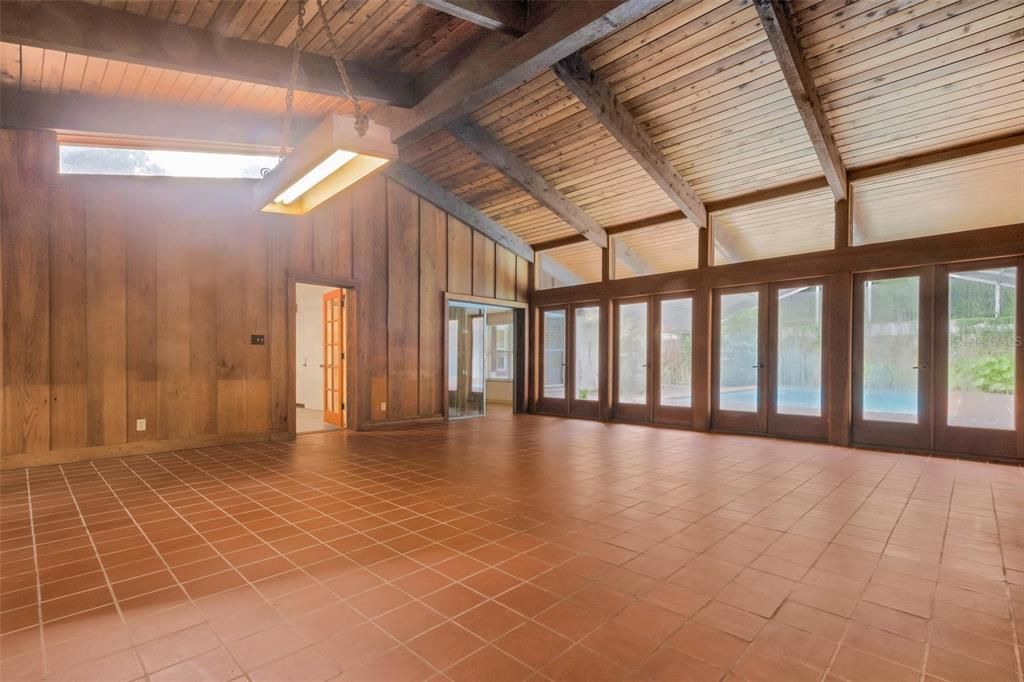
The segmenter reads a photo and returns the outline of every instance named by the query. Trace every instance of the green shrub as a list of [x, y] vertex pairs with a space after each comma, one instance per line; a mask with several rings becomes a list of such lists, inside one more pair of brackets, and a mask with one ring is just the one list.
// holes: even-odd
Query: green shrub
[[966, 389], [974, 389], [989, 393], [1001, 393], [1006, 394], [1014, 392], [1015, 372], [1013, 357], [1009, 355], [1001, 355], [970, 359], [965, 359], [954, 368], [955, 384], [957, 388]]

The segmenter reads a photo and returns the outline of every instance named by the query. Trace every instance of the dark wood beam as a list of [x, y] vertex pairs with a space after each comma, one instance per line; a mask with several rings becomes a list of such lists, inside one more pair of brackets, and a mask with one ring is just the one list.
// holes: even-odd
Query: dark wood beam
[[[0, 127], [19, 129], [47, 129], [95, 134], [126, 138], [159, 138], [183, 142], [194, 141], [199, 144], [242, 145], [276, 150], [280, 143], [282, 131], [282, 118], [265, 114], [86, 95], [20, 91], [15, 88], [3, 88], [0, 92]], [[315, 119], [299, 117], [293, 121], [294, 139], [300, 139], [316, 125]]]
[[826, 115], [823, 108], [811, 73], [801, 52], [799, 41], [793, 28], [788, 5], [784, 0], [755, 0], [755, 5], [763, 27], [775, 54], [829, 184], [837, 200], [845, 199], [847, 187], [846, 172]]
[[407, 146], [464, 117], [485, 103], [540, 74], [561, 59], [617, 30], [665, 4], [669, 0], [580, 0], [560, 3], [554, 12], [523, 36], [483, 59], [467, 60], [458, 67], [449, 78], [431, 92], [410, 111], [395, 116], [387, 122], [393, 132], [393, 139], [401, 146]]
[[554, 64], [553, 70], [568, 88], [605, 127], [691, 221], [699, 228], [707, 226], [707, 211], [704, 204], [693, 189], [679, 173], [633, 116], [612, 92], [608, 84], [594, 73], [578, 52]]
[[500, 171], [576, 231], [602, 248], [608, 246], [608, 236], [600, 225], [538, 173], [504, 147], [486, 130], [467, 120], [449, 124], [448, 131], [483, 160]]
[[393, 161], [382, 168], [382, 172], [387, 176], [456, 218], [529, 262], [533, 262], [535, 258], [534, 251], [526, 242], [509, 230], [436, 183], [424, 176], [403, 161]]
[[[57, 0], [38, 2], [3, 0], [0, 4], [0, 38], [8, 42], [181, 71], [281, 87], [288, 86], [292, 58], [290, 48], [227, 37], [218, 33], [80, 2]], [[355, 94], [364, 100], [404, 107], [413, 105], [414, 87], [413, 76], [379, 69], [360, 63], [346, 63]], [[346, 95], [332, 58], [303, 53], [296, 86], [299, 90], [334, 96]]]
[[485, 28], [515, 36], [521, 36], [528, 31], [528, 3], [524, 0], [419, 0], [420, 4]]

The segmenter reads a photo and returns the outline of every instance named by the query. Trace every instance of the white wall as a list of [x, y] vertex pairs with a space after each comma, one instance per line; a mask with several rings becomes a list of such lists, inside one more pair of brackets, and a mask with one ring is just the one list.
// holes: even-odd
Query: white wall
[[322, 296], [334, 288], [298, 283], [296, 287], [297, 314], [296, 325], [296, 402], [310, 409], [323, 410], [323, 377], [321, 365], [323, 361], [323, 345]]

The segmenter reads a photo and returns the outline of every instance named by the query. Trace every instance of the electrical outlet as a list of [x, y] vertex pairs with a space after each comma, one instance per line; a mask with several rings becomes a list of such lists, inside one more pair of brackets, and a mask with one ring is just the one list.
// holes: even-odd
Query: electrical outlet
[[147, 427], [147, 423], [146, 419], [136, 419], [136, 430], [140, 432], [145, 431]]
[[380, 411], [382, 412], [386, 412], [387, 408], [387, 403], [385, 402], [381, 402], [380, 405]]

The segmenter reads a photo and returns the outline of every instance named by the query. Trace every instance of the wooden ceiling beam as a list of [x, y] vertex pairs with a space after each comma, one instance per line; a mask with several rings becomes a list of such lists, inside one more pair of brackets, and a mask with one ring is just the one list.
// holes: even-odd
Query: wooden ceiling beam
[[[25, 91], [4, 87], [0, 93], [0, 127], [19, 129], [47, 129], [95, 134], [111, 137], [169, 139], [176, 143], [193, 141], [200, 145], [210, 143], [262, 147], [276, 151], [281, 139], [281, 119], [277, 116], [212, 108], [76, 94], [62, 94]], [[316, 124], [316, 119], [297, 117], [293, 122], [294, 137], [299, 138], [309, 132]]]
[[600, 247], [605, 248], [608, 244], [608, 236], [600, 225], [538, 173], [504, 147], [485, 129], [467, 120], [451, 123], [447, 128], [450, 133], [487, 163], [500, 171], [576, 231]]
[[[227, 37], [218, 33], [80, 2], [53, 0], [42, 2], [3, 0], [0, 4], [0, 38], [7, 42], [192, 73], [221, 77], [279, 87], [288, 87], [293, 52], [286, 47]], [[355, 93], [360, 99], [402, 107], [412, 106], [414, 97], [414, 80], [411, 75], [381, 70], [361, 63], [346, 63]], [[302, 53], [296, 86], [298, 90], [342, 97], [346, 95], [331, 57]]]
[[408, 146], [466, 116], [487, 102], [524, 83], [548, 69], [556, 62], [664, 5], [669, 0], [579, 0], [560, 3], [552, 14], [522, 36], [485, 58], [468, 60], [462, 63], [450, 77], [428, 94], [409, 111], [392, 117], [388, 122], [395, 142], [401, 146]]
[[419, 0], [420, 4], [487, 29], [519, 37], [528, 31], [528, 4], [526, 0]]
[[576, 52], [553, 65], [554, 72], [569, 89], [616, 139], [620, 144], [697, 227], [707, 227], [707, 211], [705, 205], [690, 185], [679, 173], [633, 116], [612, 92], [607, 83], [593, 72], [580, 53]]
[[460, 198], [421, 174], [406, 163], [396, 160], [383, 167], [382, 172], [387, 176], [456, 218], [529, 262], [534, 262], [535, 256], [533, 248], [515, 234]]
[[804, 58], [792, 24], [787, 1], [782, 0], [755, 0], [755, 7], [809, 136], [826, 178], [837, 200], [845, 199], [847, 192], [846, 172], [828, 120], [823, 108], [810, 70]]

